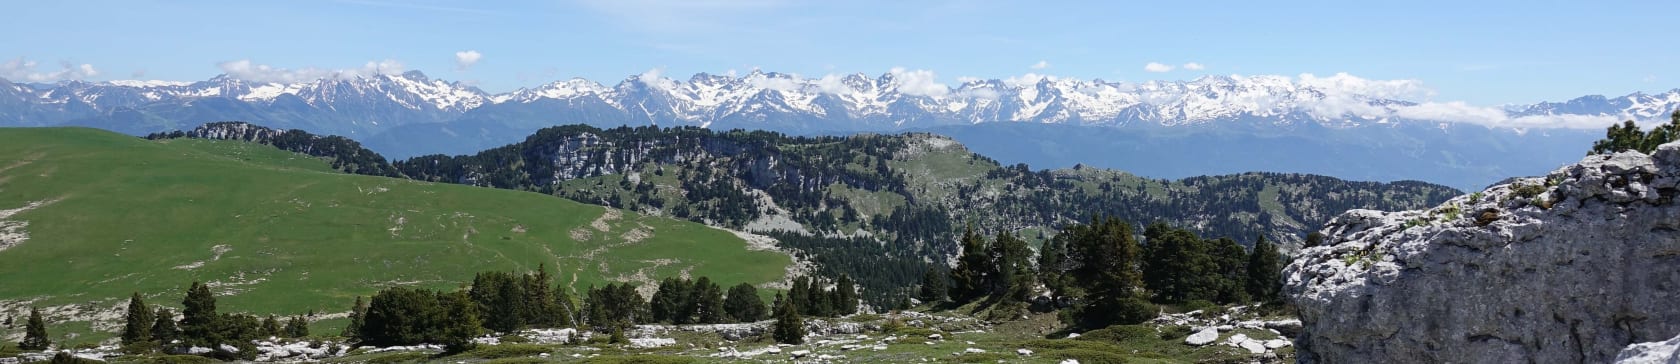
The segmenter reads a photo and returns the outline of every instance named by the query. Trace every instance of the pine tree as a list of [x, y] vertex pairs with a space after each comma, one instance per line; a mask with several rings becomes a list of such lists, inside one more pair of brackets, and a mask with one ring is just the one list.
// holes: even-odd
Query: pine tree
[[283, 337], [284, 334], [282, 326], [276, 316], [271, 314], [262, 323], [261, 332], [261, 336], [266, 337]]
[[1250, 297], [1254, 300], [1265, 303], [1273, 303], [1281, 299], [1282, 264], [1280, 254], [1275, 245], [1266, 240], [1264, 236], [1260, 236], [1254, 246], [1253, 252], [1249, 256], [1247, 267], [1246, 289]]
[[142, 296], [137, 292], [133, 292], [125, 316], [125, 325], [121, 338], [123, 345], [131, 345], [152, 340], [151, 327], [154, 321], [153, 312], [144, 302]]
[[1217, 268], [1212, 273], [1213, 277], [1217, 280], [1215, 302], [1222, 303], [1245, 303], [1250, 300], [1250, 296], [1247, 292], [1245, 286], [1247, 278], [1247, 266], [1249, 258], [1245, 249], [1233, 239], [1227, 238], [1221, 238], [1212, 242], [1212, 249], [1211, 256]]
[[578, 306], [574, 301], [571, 295], [568, 291], [570, 288], [562, 284], [554, 287], [554, 305], [557, 317], [554, 323], [555, 327], [572, 327], [577, 326], [578, 321], [580, 320]]
[[1027, 243], [1014, 235], [1000, 231], [988, 247], [988, 254], [993, 260], [992, 265], [996, 273], [996, 278], [992, 280], [989, 290], [991, 294], [999, 296], [1004, 303], [1021, 303], [1029, 299], [1034, 285], [1034, 278], [1035, 274], [1032, 269], [1031, 258], [1032, 252]]
[[727, 316], [724, 310], [723, 294], [721, 288], [716, 284], [710, 281], [708, 277], [699, 277], [691, 288], [692, 295], [689, 301], [692, 302], [693, 310], [692, 315], [694, 323], [705, 324], [716, 324], [725, 322]]
[[1123, 324], [1138, 323], [1153, 317], [1155, 311], [1137, 296], [1143, 284], [1142, 274], [1139, 269], [1143, 250], [1135, 239], [1131, 225], [1116, 218], [1110, 218], [1094, 221], [1089, 225], [1076, 225], [1065, 230], [1068, 256], [1073, 261], [1067, 275], [1071, 287], [1081, 293], [1080, 300], [1066, 317], [1073, 323], [1089, 328], [1099, 328], [1118, 323]]
[[1208, 252], [1208, 244], [1189, 231], [1172, 227], [1158, 221], [1148, 226], [1145, 233], [1146, 243], [1143, 276], [1145, 286], [1156, 294], [1157, 299], [1162, 302], [1179, 303], [1194, 300], [1213, 300], [1217, 292], [1217, 267]]
[[833, 291], [823, 288], [827, 284], [814, 279], [808, 281], [810, 286], [805, 290], [807, 293], [807, 305], [798, 307], [799, 312], [814, 317], [833, 317], [834, 308]]
[[362, 296], [356, 296], [356, 300], [349, 315], [349, 322], [340, 335], [346, 338], [354, 339], [359, 338], [359, 332], [368, 308], [368, 305]]
[[308, 321], [300, 316], [293, 316], [286, 324], [284, 330], [285, 336], [289, 338], [303, 338], [309, 336]]
[[857, 291], [857, 286], [854, 280], [848, 274], [842, 274], [836, 283], [835, 292], [834, 314], [841, 316], [849, 315], [857, 313], [859, 305]]
[[180, 334], [178, 329], [172, 312], [168, 309], [163, 307], [159, 307], [153, 316], [155, 320], [149, 331], [154, 339], [162, 345], [168, 345], [178, 338]]
[[442, 306], [443, 315], [438, 319], [442, 322], [436, 330], [436, 337], [432, 340], [444, 345], [446, 352], [455, 353], [472, 349], [474, 345], [472, 338], [478, 335], [482, 325], [479, 320], [479, 315], [476, 309], [478, 305], [463, 291], [453, 293], [438, 293], [438, 300]]
[[935, 266], [931, 266], [925, 271], [919, 290], [918, 299], [926, 304], [933, 305], [945, 301], [947, 297], [947, 291], [949, 283], [949, 278], [944, 271]]
[[803, 343], [806, 332], [803, 321], [798, 311], [798, 307], [792, 304], [791, 300], [782, 300], [778, 294], [778, 302], [782, 302], [776, 308], [776, 320], [773, 325], [772, 332], [773, 339], [779, 343], [797, 345]]
[[546, 269], [546, 264], [540, 264], [536, 273], [524, 275], [523, 283], [525, 319], [526, 324], [544, 327], [554, 327], [559, 326], [559, 320], [560, 310], [556, 304], [554, 292], [551, 287], [553, 280]]
[[1605, 138], [1595, 142], [1588, 154], [1608, 154], [1625, 151], [1636, 151], [1648, 154], [1653, 152], [1658, 145], [1680, 139], [1680, 109], [1671, 114], [1671, 119], [1669, 123], [1657, 126], [1647, 133], [1641, 130], [1632, 120], [1628, 120], [1620, 125], [1612, 125], [1607, 128]]
[[529, 311], [525, 308], [526, 298], [522, 279], [506, 272], [484, 272], [476, 275], [469, 293], [470, 297], [479, 305], [478, 309], [485, 315], [484, 327], [499, 332], [515, 332], [525, 325], [524, 317]]
[[48, 349], [51, 345], [43, 318], [38, 308], [32, 307], [26, 326], [24, 339], [18, 345], [18, 349], [33, 351], [39, 351]]
[[1040, 249], [1037, 265], [1038, 269], [1038, 280], [1055, 296], [1067, 295], [1064, 274], [1066, 258], [1066, 245], [1062, 236], [1059, 235], [1045, 241]]
[[688, 280], [672, 277], [663, 279], [649, 302], [650, 313], [652, 321], [676, 324], [687, 324], [692, 316], [690, 304], [692, 293], [692, 284]]
[[187, 346], [213, 347], [224, 341], [220, 328], [220, 317], [217, 312], [215, 298], [207, 286], [199, 282], [194, 282], [188, 291], [183, 303], [183, 317], [179, 325], [181, 332], [181, 337]]
[[729, 317], [735, 321], [744, 322], [755, 322], [764, 319], [767, 309], [759, 296], [755, 287], [747, 283], [740, 283], [729, 290], [724, 305]]
[[812, 287], [811, 286], [810, 277], [801, 276], [794, 278], [786, 296], [787, 303], [795, 307], [799, 307], [804, 310], [808, 310], [811, 305], [810, 300]]
[[444, 320], [445, 313], [438, 301], [438, 294], [430, 291], [401, 287], [383, 289], [371, 297], [359, 334], [360, 345], [381, 346], [415, 345], [428, 342], [434, 342], [439, 337], [437, 329]]
[[949, 291], [950, 298], [957, 303], [965, 303], [988, 294], [988, 290], [995, 268], [992, 264], [992, 259], [987, 254], [987, 242], [973, 231], [972, 227], [967, 227], [964, 232], [961, 241], [963, 251], [959, 257], [957, 266], [950, 274], [953, 283]]

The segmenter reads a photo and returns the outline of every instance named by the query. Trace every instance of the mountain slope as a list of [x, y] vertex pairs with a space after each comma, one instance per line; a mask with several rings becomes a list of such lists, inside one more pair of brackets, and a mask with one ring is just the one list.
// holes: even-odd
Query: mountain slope
[[473, 273], [486, 270], [527, 270], [545, 264], [576, 290], [611, 281], [641, 282], [684, 273], [730, 284], [741, 282], [762, 283], [781, 279], [791, 259], [780, 252], [755, 250], [731, 233], [691, 223], [624, 212], [528, 193], [337, 173], [321, 160], [251, 143], [189, 139], [150, 141], [87, 128], [0, 129], [0, 268], [0, 313], [16, 317], [31, 305], [46, 307], [49, 318], [73, 333], [93, 329], [111, 330], [129, 292], [140, 291], [153, 303], [175, 304], [191, 281], [211, 282], [225, 310], [288, 314], [344, 311], [355, 296], [398, 284], [450, 289], [471, 280]]

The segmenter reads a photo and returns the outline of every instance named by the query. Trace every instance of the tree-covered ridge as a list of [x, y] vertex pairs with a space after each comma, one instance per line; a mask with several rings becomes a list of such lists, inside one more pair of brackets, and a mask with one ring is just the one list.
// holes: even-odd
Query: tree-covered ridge
[[149, 134], [145, 138], [154, 140], [163, 139], [188, 138], [226, 140], [238, 140], [274, 146], [279, 149], [326, 159], [334, 169], [349, 173], [393, 177], [401, 177], [400, 173], [382, 156], [364, 147], [357, 141], [339, 136], [319, 136], [298, 129], [279, 130], [236, 121], [225, 121], [205, 124], [191, 130]]
[[1351, 208], [1400, 209], [1423, 207], [1460, 193], [1454, 189], [1422, 182], [1355, 182], [1317, 175], [1266, 173], [1195, 177], [1175, 181], [1147, 179], [1115, 171], [1087, 168], [1033, 171], [1026, 165], [1002, 166], [993, 160], [969, 152], [948, 139], [930, 134], [862, 135], [843, 137], [797, 137], [762, 131], [715, 131], [693, 128], [559, 126], [541, 130], [522, 142], [467, 156], [424, 156], [394, 163], [403, 174], [418, 179], [547, 192], [585, 202], [659, 213], [740, 229], [766, 215], [782, 214], [812, 233], [851, 234], [859, 230], [876, 234], [882, 241], [905, 240], [931, 253], [952, 254], [956, 245], [950, 237], [966, 222], [1003, 229], [1053, 229], [1101, 214], [1136, 221], [1168, 220], [1195, 227], [1199, 234], [1221, 236], [1253, 236], [1267, 233], [1274, 241], [1299, 242], [1301, 234]]

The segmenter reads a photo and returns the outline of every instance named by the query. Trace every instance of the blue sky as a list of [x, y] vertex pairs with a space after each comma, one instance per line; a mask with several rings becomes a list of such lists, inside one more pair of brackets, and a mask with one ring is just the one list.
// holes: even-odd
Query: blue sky
[[[1580, 95], [1667, 91], [1680, 86], [1680, 47], [1674, 46], [1680, 2], [1640, 1], [1587, 1], [1234, 2], [844, 1], [747, 0], [400, 1], [394, 0], [208, 1], [36, 1], [6, 4], [8, 18], [0, 28], [0, 78], [153, 79], [187, 81], [207, 79], [232, 66], [289, 70], [358, 69], [373, 62], [425, 72], [432, 77], [472, 82], [493, 93], [576, 76], [608, 84], [657, 68], [672, 77], [758, 68], [813, 77], [834, 73], [881, 74], [894, 67], [933, 70], [942, 82], [955, 84], [958, 77], [1005, 78], [1030, 72], [1076, 78], [1135, 81], [1191, 79], [1204, 74], [1284, 75], [1349, 73], [1363, 78], [1418, 80], [1436, 93], [1431, 98], [1487, 105], [1569, 99]], [[476, 62], [463, 63], [457, 53], [476, 51]], [[1165, 73], [1146, 70], [1151, 62], [1173, 68]]]

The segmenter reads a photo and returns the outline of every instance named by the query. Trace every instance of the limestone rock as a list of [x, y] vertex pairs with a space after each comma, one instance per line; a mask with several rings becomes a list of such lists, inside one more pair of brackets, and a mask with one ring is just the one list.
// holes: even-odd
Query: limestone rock
[[1186, 339], [1186, 344], [1197, 346], [1201, 346], [1209, 344], [1218, 339], [1219, 335], [1217, 328], [1212, 327], [1208, 327], [1189, 335]]
[[1620, 364], [1675, 364], [1680, 363], [1680, 335], [1667, 341], [1632, 344], [1625, 348], [1615, 359], [1615, 363]]
[[1627, 343], [1657, 341], [1680, 335], [1680, 306], [1672, 303], [1680, 288], [1680, 205], [1673, 200], [1680, 191], [1680, 142], [1662, 145], [1652, 156], [1633, 152], [1592, 156], [1543, 177], [1515, 179], [1428, 210], [1393, 212], [1352, 210], [1324, 226], [1325, 245], [1302, 249], [1285, 269], [1285, 292], [1300, 310], [1303, 334], [1296, 339], [1301, 362], [1386, 362], [1398, 359], [1421, 362], [1610, 362]]

